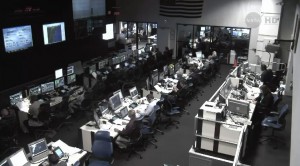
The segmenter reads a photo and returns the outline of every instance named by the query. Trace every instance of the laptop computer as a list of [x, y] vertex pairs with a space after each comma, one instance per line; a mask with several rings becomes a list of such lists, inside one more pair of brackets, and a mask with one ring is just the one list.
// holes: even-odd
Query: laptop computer
[[29, 151], [31, 155], [32, 159], [32, 162], [35, 162], [48, 157], [49, 152], [46, 140], [44, 139], [46, 138], [41, 138], [43, 139], [40, 139], [29, 144], [28, 145]]
[[29, 166], [31, 165], [27, 158], [25, 153], [24, 148], [22, 148], [9, 157], [8, 162], [9, 165], [12, 166]]

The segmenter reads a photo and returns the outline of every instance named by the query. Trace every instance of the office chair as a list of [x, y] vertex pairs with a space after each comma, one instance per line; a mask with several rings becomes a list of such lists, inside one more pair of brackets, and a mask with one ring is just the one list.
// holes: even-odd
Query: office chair
[[94, 135], [94, 140], [99, 140], [108, 142], [112, 142], [112, 140], [110, 136], [110, 132], [108, 131], [97, 131]]
[[[64, 97], [63, 95], [62, 103], [61, 101], [60, 107], [58, 107], [57, 111], [52, 114], [54, 115], [52, 115], [55, 122], [56, 123], [60, 124], [56, 126], [56, 130], [58, 130], [64, 126], [69, 125], [73, 125], [73, 123], [69, 120], [70, 116], [70, 113], [68, 112], [69, 106], [69, 99], [70, 95], [65, 95]], [[47, 106], [45, 106], [46, 108], [45, 109], [51, 109], [49, 105], [49, 108], [47, 108]]]
[[94, 140], [92, 147], [92, 155], [89, 159], [88, 162], [90, 163], [87, 165], [92, 166], [110, 166], [113, 161], [113, 143], [111, 142], [106, 141], [102, 140]]
[[262, 121], [261, 125], [264, 127], [271, 128], [272, 130], [272, 134], [269, 136], [262, 136], [267, 138], [265, 139], [260, 141], [260, 143], [267, 141], [275, 141], [276, 143], [276, 145], [272, 148], [276, 149], [277, 147], [278, 142], [285, 143], [285, 141], [281, 140], [275, 136], [275, 131], [280, 131], [284, 130], [285, 126], [286, 126], [286, 122], [285, 118], [288, 113], [288, 105], [286, 104], [284, 105], [283, 105], [279, 113], [273, 112], [270, 113], [270, 116], [268, 116]]
[[179, 128], [177, 124], [180, 124], [180, 122], [171, 118], [174, 116], [181, 116], [181, 113], [178, 107], [173, 107], [171, 103], [167, 98], [168, 97], [163, 97], [163, 102], [162, 106], [161, 110], [162, 108], [162, 113], [167, 117], [168, 117], [166, 121], [166, 125], [165, 128], [167, 128], [172, 125], [174, 125], [176, 128], [177, 129]]

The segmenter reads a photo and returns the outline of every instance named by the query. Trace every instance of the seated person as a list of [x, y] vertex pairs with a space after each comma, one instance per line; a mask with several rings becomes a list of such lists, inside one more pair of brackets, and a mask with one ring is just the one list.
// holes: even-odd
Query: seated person
[[262, 85], [260, 88], [261, 92], [259, 96], [253, 100], [253, 104], [254, 102], [256, 105], [254, 113], [255, 114], [257, 115], [256, 118], [259, 122], [266, 116], [264, 115], [268, 115], [272, 107], [273, 103], [273, 96], [269, 89], [266, 85]]
[[4, 108], [1, 110], [0, 119], [0, 125], [1, 137], [3, 136], [7, 136], [11, 135], [12, 131], [12, 126], [15, 125], [16, 121], [16, 117], [15, 113], [13, 109], [8, 107], [9, 108]]
[[271, 69], [267, 69], [267, 66], [264, 64], [262, 64], [261, 67], [261, 72], [262, 70], [261, 77], [261, 83], [262, 81], [264, 85], [265, 85], [271, 82], [273, 78], [273, 73]]
[[30, 101], [31, 105], [29, 107], [29, 111], [30, 117], [29, 115], [28, 125], [32, 127], [37, 127], [44, 126], [44, 123], [38, 119], [38, 118], [40, 111], [40, 105], [44, 103], [45, 102], [40, 101], [36, 95], [32, 95], [30, 98]]
[[60, 160], [57, 155], [53, 154], [49, 154], [48, 156], [49, 166], [67, 166], [66, 162], [62, 161], [60, 163]]
[[159, 108], [159, 106], [157, 106], [157, 100], [154, 100], [153, 94], [149, 93], [151, 94], [149, 94], [145, 97], [147, 97], [147, 100], [149, 104], [144, 112], [138, 111], [137, 112], [142, 115], [145, 116], [146, 116], [150, 115], [153, 111], [157, 111]]
[[119, 148], [123, 149], [127, 147], [127, 143], [131, 142], [130, 141], [130, 139], [135, 139], [139, 137], [140, 133], [140, 125], [136, 120], [136, 115], [134, 110], [129, 110], [128, 113], [128, 115], [130, 119], [129, 123], [127, 124], [125, 128], [121, 131], [117, 129], [115, 129], [118, 133], [119, 135], [116, 140], [116, 144], [120, 147]]

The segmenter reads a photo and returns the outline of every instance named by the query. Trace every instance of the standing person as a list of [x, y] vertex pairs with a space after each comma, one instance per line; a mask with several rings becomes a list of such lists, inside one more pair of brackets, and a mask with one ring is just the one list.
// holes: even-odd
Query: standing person
[[264, 64], [262, 64], [261, 67], [262, 74], [261, 75], [261, 83], [262, 81], [264, 85], [266, 85], [270, 83], [271, 83], [271, 82], [273, 78], [273, 73], [271, 69], [267, 69], [267, 66]]

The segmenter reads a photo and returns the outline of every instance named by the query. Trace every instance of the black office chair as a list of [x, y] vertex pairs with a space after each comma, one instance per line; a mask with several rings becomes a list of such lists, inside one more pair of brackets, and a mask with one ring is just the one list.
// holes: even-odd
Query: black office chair
[[69, 95], [65, 95], [64, 97], [63, 95], [63, 98], [59, 108], [53, 113], [53, 116], [52, 114], [54, 120], [52, 121], [56, 121], [53, 123], [59, 124], [56, 126], [56, 130], [58, 130], [62, 128], [64, 126], [73, 125], [73, 121], [72, 123], [70, 119], [71, 115], [70, 117], [70, 112], [68, 111], [69, 107], [68, 108], [69, 102], [69, 97], [70, 97]]
[[165, 128], [167, 128], [172, 125], [174, 125], [176, 128], [177, 129], [179, 128], [177, 124], [180, 124], [180, 122], [176, 120], [175, 120], [171, 117], [177, 116], [181, 116], [181, 112], [179, 108], [180, 107], [173, 107], [169, 99], [165, 96], [166, 97], [162, 97], [163, 103], [161, 109], [162, 109], [162, 113], [168, 118], [164, 120], [161, 120], [166, 122]]
[[289, 109], [287, 104], [286, 104], [284, 105], [283, 105], [279, 113], [279, 114], [275, 112], [271, 112], [269, 116], [264, 119], [261, 124], [264, 127], [273, 129], [272, 130], [272, 134], [269, 136], [262, 136], [267, 138], [262, 140], [261, 139], [260, 143], [267, 141], [275, 141], [276, 143], [276, 145], [272, 148], [276, 149], [278, 146], [278, 142], [285, 144], [286, 141], [282, 140], [275, 136], [275, 131], [280, 131], [284, 130], [286, 125], [286, 121], [285, 118], [288, 113]]

